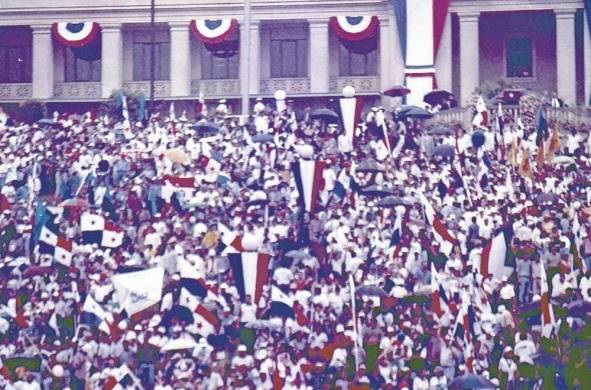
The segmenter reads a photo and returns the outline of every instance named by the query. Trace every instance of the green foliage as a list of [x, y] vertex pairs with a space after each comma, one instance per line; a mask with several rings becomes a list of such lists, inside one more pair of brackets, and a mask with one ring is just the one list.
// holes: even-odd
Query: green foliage
[[486, 81], [478, 87], [476, 88], [475, 93], [482, 96], [486, 100], [491, 99], [498, 95], [502, 91], [506, 89], [512, 88], [512, 85], [506, 79], [501, 79], [496, 81]]
[[[118, 106], [117, 97], [120, 91], [113, 91], [108, 100], [101, 103], [99, 107], [98, 112], [99, 116], [107, 115], [113, 120], [121, 120], [121, 107]], [[130, 94], [126, 93], [128, 110], [130, 116], [130, 120], [135, 121], [139, 116], [139, 108], [140, 94]]]
[[27, 100], [19, 105], [17, 115], [20, 121], [31, 124], [45, 117], [47, 113], [47, 109], [46, 104], [42, 102], [37, 100]]

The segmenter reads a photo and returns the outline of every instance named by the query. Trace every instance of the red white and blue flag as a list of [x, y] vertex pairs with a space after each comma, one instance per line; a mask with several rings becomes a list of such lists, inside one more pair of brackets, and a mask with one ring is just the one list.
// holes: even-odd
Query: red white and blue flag
[[92, 42], [97, 37], [100, 32], [100, 28], [98, 24], [94, 22], [84, 22], [76, 23], [60, 22], [52, 24], [52, 32], [55, 39], [60, 43], [68, 47], [77, 48], [82, 47]]
[[161, 188], [161, 195], [162, 199], [170, 204], [172, 195], [177, 192], [182, 192], [184, 199], [189, 199], [193, 196], [196, 186], [195, 177], [180, 177], [168, 175], [164, 175], [160, 180]]
[[68, 239], [52, 227], [56, 226], [52, 224], [47, 224], [42, 227], [37, 245], [37, 249], [40, 254], [45, 254], [53, 256], [54, 260], [67, 267], [71, 266], [72, 254], [72, 241]]
[[350, 150], [352, 150], [355, 142], [355, 131], [360, 121], [363, 107], [363, 101], [362, 97], [344, 97], [339, 99], [339, 106], [342, 123], [346, 138], [349, 143]]
[[89, 213], [84, 213], [81, 217], [82, 244], [96, 244], [102, 247], [111, 248], [116, 248], [122, 245], [124, 236], [123, 231], [112, 223], [108, 221], [102, 216]]
[[292, 163], [292, 170], [297, 188], [300, 196], [299, 197], [300, 206], [308, 212], [314, 212], [317, 206], [319, 194], [322, 189], [324, 184], [323, 179], [323, 173], [326, 162], [313, 160], [301, 159], [297, 162]]
[[235, 281], [241, 300], [244, 301], [246, 296], [250, 296], [253, 303], [257, 304], [261, 296], [263, 286], [267, 279], [268, 270], [271, 257], [270, 254], [254, 252], [244, 252], [240, 253], [231, 253], [227, 255], [233, 272]]
[[228, 18], [226, 19], [214, 19], [216, 20], [206, 19], [192, 20], [190, 24], [191, 31], [193, 32], [198, 39], [207, 44], [215, 44], [223, 42], [229, 39], [238, 28], [239, 24], [237, 20], [233, 18]]
[[434, 237], [440, 245], [442, 253], [449, 255], [453, 247], [457, 243], [457, 239], [452, 236], [440, 218], [436, 214], [430, 203], [422, 193], [418, 194], [424, 209], [425, 219], [428, 225], [432, 226], [432, 232]]
[[108, 320], [108, 315], [106, 311], [96, 302], [90, 294], [88, 294], [84, 303], [80, 320], [81, 323], [97, 328], [108, 334], [112, 333], [111, 332], [110, 327]]
[[441, 318], [445, 313], [449, 311], [450, 302], [447, 295], [439, 281], [439, 276], [434, 264], [432, 262], [431, 267], [431, 279], [432, 301], [432, 310], [437, 316]]
[[220, 330], [221, 322], [218, 316], [201, 304], [198, 299], [185, 288], [181, 288], [179, 299], [179, 305], [183, 306], [192, 311], [194, 322], [200, 330], [199, 332], [201, 336], [207, 336], [211, 334], [217, 334]]
[[480, 269], [480, 273], [484, 276], [492, 275], [492, 277], [498, 280], [502, 280], [503, 277], [509, 277], [514, 270], [513, 259], [510, 246], [513, 235], [512, 223], [509, 222], [489, 241], [483, 249], [481, 256]]
[[[552, 305], [550, 301], [548, 283], [545, 269], [544, 262], [540, 262], [541, 297], [540, 301], [541, 317], [541, 323], [543, 328], [542, 335], [543, 337], [550, 338], [552, 332], [549, 332], [548, 329], [552, 329], [555, 325], [556, 321]], [[547, 328], [546, 325], [551, 325]]]

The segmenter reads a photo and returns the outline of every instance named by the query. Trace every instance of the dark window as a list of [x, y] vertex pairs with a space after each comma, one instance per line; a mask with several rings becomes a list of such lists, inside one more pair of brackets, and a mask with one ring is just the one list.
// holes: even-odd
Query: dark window
[[65, 82], [91, 82], [100, 81], [101, 73], [101, 60], [86, 60], [78, 57], [71, 48], [65, 48]]
[[342, 76], [373, 76], [377, 75], [377, 50], [372, 50], [367, 53], [361, 54], [350, 50], [341, 43], [339, 43], [339, 62], [340, 68], [338, 73]]
[[201, 49], [202, 73], [202, 78], [207, 80], [218, 79], [235, 79], [239, 77], [239, 55], [235, 54], [230, 56], [221, 56], [215, 55], [210, 51], [204, 47]]
[[[151, 64], [151, 35], [149, 31], [135, 31], [133, 34], [133, 81], [145, 81], [150, 80]], [[154, 56], [155, 60], [154, 65], [154, 74], [155, 80], [168, 80], [170, 77], [170, 39], [167, 31], [160, 31], [156, 33], [154, 47]]]
[[307, 77], [308, 60], [307, 58], [308, 52], [308, 39], [275, 39], [271, 38], [271, 78], [294, 77]]
[[0, 83], [30, 83], [32, 78], [32, 46], [14, 45], [0, 45]]
[[514, 77], [518, 78], [523, 77], [533, 77], [533, 47], [532, 40], [527, 37], [511, 37], [506, 40], [506, 63], [507, 77]]

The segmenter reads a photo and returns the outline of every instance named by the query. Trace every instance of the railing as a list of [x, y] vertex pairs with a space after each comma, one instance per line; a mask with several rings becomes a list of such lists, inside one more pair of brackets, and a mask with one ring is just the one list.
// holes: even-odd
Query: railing
[[101, 82], [67, 82], [65, 83], [56, 83], [54, 86], [54, 98], [59, 99], [101, 99]]
[[340, 94], [345, 86], [351, 86], [355, 88], [357, 94], [379, 94], [379, 80], [377, 76], [331, 76], [330, 79], [330, 92]]
[[[591, 111], [585, 108], [573, 107], [556, 108], [552, 107], [546, 107], [546, 117], [548, 121], [554, 121], [561, 124], [571, 123], [574, 124], [583, 124], [591, 127]], [[472, 110], [468, 108], [457, 108], [438, 112], [430, 119], [426, 121], [426, 125], [437, 124], [461, 124], [465, 127], [469, 127], [472, 121]], [[503, 108], [503, 114], [507, 117], [517, 118], [520, 114], [520, 110], [518, 106], [509, 106], [505, 105]], [[496, 111], [496, 107], [489, 107], [490, 118]]]
[[17, 83], [13, 84], [0, 84], [0, 100], [23, 100], [30, 99], [32, 95], [32, 84], [28, 83]]
[[310, 80], [307, 78], [274, 78], [270, 79], [261, 80], [260, 89], [261, 94], [272, 94], [278, 90], [284, 90], [288, 94], [306, 94], [310, 92]]
[[218, 79], [216, 80], [191, 80], [191, 95], [198, 96], [201, 91], [207, 98], [229, 97], [235, 97], [240, 96], [240, 79]]
[[[150, 94], [150, 81], [130, 81], [128, 82], [124, 82], [123, 86], [123, 90], [127, 93], [134, 94], [144, 94], [147, 98]], [[170, 81], [154, 81], [154, 96], [157, 98], [166, 98], [170, 96]]]

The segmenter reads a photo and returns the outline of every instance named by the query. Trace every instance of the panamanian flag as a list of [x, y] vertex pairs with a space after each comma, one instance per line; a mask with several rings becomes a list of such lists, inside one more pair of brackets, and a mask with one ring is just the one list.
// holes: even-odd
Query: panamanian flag
[[37, 249], [40, 254], [45, 254], [50, 255], [59, 263], [67, 267], [71, 266], [72, 254], [72, 241], [68, 239], [57, 231], [55, 224], [47, 224], [42, 227], [37, 244]]
[[80, 323], [88, 325], [97, 328], [110, 335], [110, 328], [108, 320], [108, 315], [106, 311], [96, 302], [90, 294], [88, 294], [84, 303], [81, 316]]
[[265, 317], [270, 318], [276, 317], [285, 318], [295, 318], [295, 312], [293, 308], [293, 298], [285, 293], [279, 288], [276, 286], [272, 286], [271, 293], [271, 302], [269, 307], [266, 313]]
[[433, 236], [440, 243], [441, 252], [449, 256], [454, 246], [457, 242], [456, 238], [452, 236], [440, 218], [436, 214], [431, 204], [422, 193], [419, 193], [419, 198], [423, 206], [424, 210], [425, 219], [428, 225], [432, 227]]
[[439, 276], [434, 264], [432, 262], [431, 267], [431, 279], [432, 301], [432, 310], [437, 316], [441, 318], [445, 313], [449, 311], [450, 302], [446, 293], [439, 281]]
[[515, 267], [514, 261], [510, 245], [514, 233], [512, 226], [512, 222], [509, 222], [497, 232], [494, 236], [486, 245], [483, 249], [481, 256], [480, 267], [480, 272], [483, 276], [492, 275], [492, 277], [498, 280], [502, 280], [503, 277], [510, 277]]
[[173, 194], [178, 192], [183, 194], [183, 199], [190, 199], [195, 191], [196, 187], [196, 182], [194, 177], [181, 177], [168, 175], [164, 175], [160, 180], [161, 190], [161, 196], [164, 201], [171, 204], [171, 199]]
[[228, 254], [229, 261], [233, 272], [235, 281], [241, 300], [245, 301], [246, 296], [251, 296], [251, 302], [258, 303], [261, 296], [263, 286], [267, 279], [269, 264], [271, 256], [265, 253], [251, 252], [243, 252], [241, 253], [232, 253]]
[[200, 303], [199, 299], [188, 290], [182, 286], [179, 297], [179, 305], [186, 307], [192, 312], [194, 323], [198, 327], [200, 336], [206, 337], [210, 335], [219, 333], [221, 326], [221, 321], [216, 314]]
[[111, 248], [116, 248], [122, 245], [124, 236], [123, 231], [112, 223], [105, 220], [105, 218], [99, 215], [88, 213], [84, 213], [81, 217], [81, 222], [82, 240], [83, 244], [96, 244], [102, 247]]

